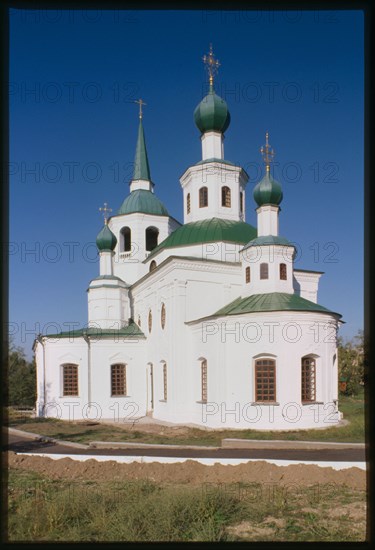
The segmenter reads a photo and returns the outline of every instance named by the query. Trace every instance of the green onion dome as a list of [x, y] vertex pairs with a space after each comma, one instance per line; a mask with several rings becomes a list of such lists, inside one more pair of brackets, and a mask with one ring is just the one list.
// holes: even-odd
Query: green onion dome
[[278, 206], [282, 201], [283, 195], [282, 189], [280, 183], [273, 179], [268, 170], [267, 170], [265, 175], [261, 181], [256, 185], [253, 192], [253, 196], [256, 203], [260, 206], [267, 204], [276, 205]]
[[106, 223], [97, 236], [96, 241], [97, 246], [100, 252], [107, 251], [113, 251], [117, 243], [117, 239], [116, 237], [109, 228]]
[[226, 102], [214, 92], [213, 88], [211, 87], [209, 92], [198, 105], [194, 112], [194, 117], [195, 123], [199, 130], [203, 133], [210, 131], [225, 132], [229, 126], [230, 122], [230, 114]]

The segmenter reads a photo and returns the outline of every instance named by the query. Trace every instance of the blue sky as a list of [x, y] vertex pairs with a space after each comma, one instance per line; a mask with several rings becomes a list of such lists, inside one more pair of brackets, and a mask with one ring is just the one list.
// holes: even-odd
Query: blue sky
[[89, 281], [99, 273], [94, 242], [103, 222], [98, 210], [105, 200], [115, 212], [128, 194], [139, 119], [134, 99], [144, 98], [144, 123], [152, 178], [156, 185], [155, 192], [166, 205], [171, 215], [182, 221], [182, 192], [178, 179], [188, 166], [201, 159], [199, 132], [193, 123], [193, 111], [207, 89], [202, 56], [208, 52], [210, 41], [221, 64], [215, 83], [216, 92], [228, 102], [232, 121], [226, 133], [225, 158], [246, 168], [250, 178], [246, 200], [247, 222], [257, 224], [252, 191], [263, 170], [259, 149], [268, 130], [271, 144], [276, 151], [274, 177], [282, 183], [284, 195], [280, 217], [280, 234], [297, 244], [299, 256], [294, 267], [322, 271], [318, 303], [342, 314], [346, 323], [339, 333], [350, 338], [363, 326], [363, 140], [364, 98], [363, 15], [361, 11], [312, 12], [132, 11], [44, 11], [11, 10], [10, 23], [10, 330], [30, 357], [35, 333], [67, 329], [67, 321], [83, 327], [87, 322], [87, 289]]

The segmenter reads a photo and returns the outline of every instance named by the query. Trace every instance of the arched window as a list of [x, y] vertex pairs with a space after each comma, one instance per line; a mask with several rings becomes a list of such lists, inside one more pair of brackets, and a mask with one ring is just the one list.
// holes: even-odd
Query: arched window
[[285, 263], [281, 263], [279, 267], [280, 279], [281, 280], [287, 280], [287, 267]]
[[257, 359], [255, 363], [255, 402], [276, 402], [276, 364], [275, 360], [267, 358]]
[[62, 364], [63, 378], [63, 396], [79, 396], [78, 389], [78, 365], [74, 364]]
[[201, 400], [202, 402], [207, 403], [207, 362], [204, 358], [201, 363]]
[[167, 364], [165, 363], [163, 363], [163, 398], [166, 402], [167, 400]]
[[199, 189], [199, 206], [200, 208], [209, 206], [208, 205], [208, 189], [207, 187], [203, 187]]
[[221, 190], [221, 195], [222, 193], [221, 199], [221, 203], [223, 207], [231, 207], [231, 191], [229, 187], [225, 186], [223, 186]]
[[112, 364], [111, 367], [111, 396], [123, 396], [127, 395], [126, 372], [126, 364]]
[[191, 202], [190, 193], [188, 193], [187, 196], [187, 214], [189, 214], [191, 209]]
[[240, 213], [242, 216], [243, 212], [243, 193], [241, 190], [240, 195]]
[[120, 252], [127, 252], [131, 251], [131, 231], [130, 227], [123, 227], [120, 232]]
[[301, 363], [301, 398], [302, 402], [314, 402], [316, 399], [316, 360], [312, 357], [303, 357]]
[[138, 326], [141, 327], [141, 317], [142, 316], [138, 315]]
[[246, 266], [245, 272], [246, 282], [247, 284], [250, 283], [251, 279], [251, 274], [249, 265], [247, 268]]
[[146, 250], [147, 251], [152, 251], [158, 244], [158, 240], [159, 230], [155, 227], [148, 227], [145, 232]]
[[162, 303], [161, 310], [161, 326], [163, 330], [165, 328], [166, 316], [166, 310], [165, 305], [166, 304]]
[[154, 270], [157, 266], [156, 261], [154, 260], [152, 260], [150, 264], [149, 271], [150, 272]]
[[152, 327], [152, 314], [151, 310], [149, 310], [148, 319], [148, 327], [149, 333], [151, 333]]
[[260, 266], [260, 279], [268, 279], [268, 264], [266, 263], [261, 263]]

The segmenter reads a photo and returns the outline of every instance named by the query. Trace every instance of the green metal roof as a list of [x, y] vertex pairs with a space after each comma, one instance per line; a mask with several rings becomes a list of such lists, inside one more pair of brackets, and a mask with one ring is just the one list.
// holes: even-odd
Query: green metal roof
[[242, 314], [269, 311], [306, 311], [328, 313], [340, 316], [340, 314], [333, 312], [322, 306], [295, 294], [281, 293], [276, 292], [265, 294], [255, 294], [245, 298], [239, 298], [235, 300], [215, 313], [214, 316], [222, 316]]
[[281, 185], [276, 180], [275, 181], [267, 170], [266, 173], [262, 180], [256, 185], [253, 192], [253, 196], [256, 203], [260, 206], [267, 204], [278, 205], [281, 203], [283, 196]]
[[202, 133], [209, 131], [225, 132], [230, 123], [230, 114], [226, 102], [214, 92], [212, 87], [209, 92], [197, 106], [194, 112], [194, 116], [195, 124]]
[[172, 233], [161, 243], [156, 247], [148, 257], [149, 258], [162, 249], [166, 248], [170, 248], [210, 242], [231, 242], [241, 244], [245, 244], [256, 236], [256, 229], [251, 225], [241, 221], [228, 220], [217, 218], [212, 218], [189, 223], [181, 226]]
[[138, 212], [155, 215], [168, 216], [168, 211], [162, 202], [150, 190], [138, 189], [131, 192], [126, 198], [118, 212], [118, 214], [128, 214]]
[[139, 126], [138, 135], [134, 165], [133, 180], [139, 180], [139, 179], [151, 181], [150, 171], [145, 140], [144, 130], [143, 128], [142, 119], [140, 119]]
[[98, 248], [100, 252], [109, 251], [113, 251], [117, 243], [117, 239], [116, 237], [109, 228], [106, 223], [97, 236], [96, 243]]
[[102, 338], [111, 338], [115, 337], [128, 338], [145, 338], [144, 334], [133, 320], [130, 320], [128, 326], [118, 329], [102, 329], [94, 327], [89, 328], [85, 328], [53, 334], [43, 335], [48, 338], [61, 338], [82, 337], [86, 335], [96, 340], [100, 340]]
[[246, 249], [252, 246], [277, 245], [290, 246], [294, 246], [293, 244], [289, 242], [286, 238], [277, 236], [269, 235], [266, 236], [261, 236], [254, 239], [247, 243], [244, 249]]

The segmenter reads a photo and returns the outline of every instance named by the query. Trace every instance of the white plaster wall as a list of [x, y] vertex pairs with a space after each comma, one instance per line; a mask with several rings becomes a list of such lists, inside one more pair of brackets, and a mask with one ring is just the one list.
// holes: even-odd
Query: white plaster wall
[[[194, 381], [195, 393], [199, 395], [200, 387], [199, 358], [206, 357], [208, 364], [208, 406], [194, 403], [179, 421], [184, 422], [195, 422], [212, 428], [297, 429], [320, 427], [328, 427], [338, 422], [338, 415], [335, 401], [337, 397], [337, 373], [333, 360], [336, 349], [336, 323], [332, 316], [313, 313], [277, 312], [277, 318], [270, 312], [208, 320], [193, 327], [193, 344], [190, 355], [187, 359], [189, 377]], [[254, 358], [268, 353], [276, 359], [276, 397], [278, 406], [263, 405], [254, 406]], [[317, 358], [317, 400], [320, 404], [302, 405], [300, 390], [300, 366], [302, 357], [312, 354]], [[225, 411], [236, 411], [225, 416]], [[203, 411], [211, 413], [204, 418]], [[295, 415], [301, 416], [293, 421]]]
[[[146, 250], [145, 232], [148, 227], [156, 227], [159, 231], [158, 244], [162, 242], [169, 234], [181, 225], [175, 220], [166, 216], [158, 216], [139, 213], [115, 216], [109, 220], [108, 225], [111, 230], [115, 235], [118, 241], [115, 250], [115, 254], [113, 260], [113, 273], [129, 284], [133, 283], [144, 275], [148, 270], [143, 263], [142, 263], [149, 254]], [[120, 251], [120, 243], [121, 241], [120, 232], [123, 227], [130, 227], [131, 231], [131, 252], [122, 254]]]
[[148, 273], [151, 261], [155, 260], [156, 264], [159, 265], [170, 256], [195, 257], [198, 259], [207, 260], [214, 260], [222, 262], [240, 262], [240, 251], [243, 247], [243, 245], [230, 242], [208, 242], [206, 243], [193, 244], [189, 245], [162, 249], [146, 260], [145, 265], [147, 266], [146, 271]]
[[[242, 265], [242, 296], [249, 296], [253, 294], [264, 294], [274, 292], [278, 292], [294, 294], [293, 283], [293, 261], [294, 251], [293, 247], [274, 245], [266, 245], [264, 246], [256, 246], [245, 249], [240, 254]], [[268, 264], [268, 279], [260, 279], [260, 265], [264, 263]], [[287, 276], [287, 280], [280, 280], [280, 264], [286, 264]], [[250, 266], [250, 283], [246, 283], [246, 268]]]
[[[42, 396], [44, 392], [40, 388], [39, 414], [42, 415], [42, 408], [44, 404], [44, 410], [43, 415], [47, 417], [71, 420], [75, 418], [81, 418], [85, 410], [85, 406], [88, 402], [87, 369], [87, 345], [83, 338], [73, 338], [55, 339], [44, 337], [46, 367], [45, 388], [45, 402], [43, 402]], [[62, 363], [72, 363], [78, 365], [78, 380], [79, 396], [63, 396], [62, 375]]]
[[[101, 286], [93, 286], [88, 289], [88, 312], [89, 326], [104, 328], [112, 328], [119, 329], [127, 323], [130, 316], [130, 312], [128, 294], [128, 290], [117, 285], [115, 280], [113, 285], [107, 284], [112, 281], [100, 280]], [[97, 281], [92, 282], [96, 283]]]
[[[248, 179], [246, 174], [241, 167], [233, 166], [215, 162], [211, 162], [200, 165], [190, 167], [183, 175], [180, 180], [181, 185], [183, 189], [184, 213], [184, 223], [188, 223], [205, 219], [216, 217], [224, 219], [245, 221], [245, 212], [240, 213], [240, 191], [244, 192], [244, 197], [243, 201], [245, 206], [245, 189]], [[221, 206], [221, 189], [224, 185], [231, 189], [231, 207], [225, 207]], [[204, 186], [208, 187], [208, 207], [199, 207], [199, 189]], [[190, 201], [191, 207], [189, 215], [187, 212], [187, 194], [190, 193]]]
[[294, 292], [302, 297], [311, 301], [317, 304], [318, 296], [318, 292], [319, 280], [322, 274], [322, 273], [309, 272], [294, 270], [294, 280], [293, 282]]

